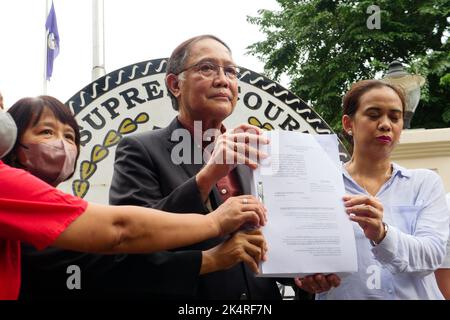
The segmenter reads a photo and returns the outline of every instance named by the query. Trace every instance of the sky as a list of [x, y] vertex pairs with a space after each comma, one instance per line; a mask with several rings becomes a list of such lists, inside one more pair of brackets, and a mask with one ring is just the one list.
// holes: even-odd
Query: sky
[[[229, 0], [224, 2], [215, 0], [104, 0], [105, 38], [105, 65], [107, 73], [128, 65], [145, 60], [168, 57], [177, 45], [190, 37], [202, 34], [214, 34], [226, 42], [233, 51], [233, 57], [236, 63], [257, 72], [263, 72], [263, 63], [256, 58], [245, 54], [247, 46], [264, 38], [258, 27], [247, 22], [246, 16], [256, 16], [258, 9], [279, 10], [278, 3], [274, 0]], [[3, 95], [6, 109], [21, 97], [43, 95], [45, 44], [46, 0], [0, 0], [0, 30], [2, 43], [0, 47], [0, 91]], [[53, 76], [47, 84], [47, 94], [52, 95], [64, 102], [92, 81], [92, 2], [88, 0], [53, 0], [55, 8], [60, 38], [60, 52], [54, 63]]]

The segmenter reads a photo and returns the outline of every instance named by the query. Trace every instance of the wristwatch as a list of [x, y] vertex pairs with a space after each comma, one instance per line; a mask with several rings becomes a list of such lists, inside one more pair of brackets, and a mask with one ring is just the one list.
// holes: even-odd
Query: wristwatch
[[388, 229], [388, 225], [384, 222], [382, 222], [384, 229], [384, 235], [383, 239], [381, 239], [379, 243], [375, 243], [373, 240], [369, 239], [370, 243], [372, 246], [376, 246], [384, 240], [387, 235]]

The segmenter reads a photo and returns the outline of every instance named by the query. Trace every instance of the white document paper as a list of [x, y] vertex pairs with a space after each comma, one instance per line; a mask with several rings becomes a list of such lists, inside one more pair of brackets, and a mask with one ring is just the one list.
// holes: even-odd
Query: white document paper
[[318, 273], [334, 273], [343, 275], [357, 271], [356, 247], [353, 228], [344, 207], [342, 198], [345, 193], [343, 182], [336, 135], [314, 135], [288, 131], [269, 131], [264, 133], [271, 141], [268, 147], [263, 149], [269, 155], [253, 173], [252, 193], [263, 201], [268, 211], [268, 222], [262, 230], [268, 244], [268, 260], [260, 264], [261, 277], [287, 277], [302, 276]]

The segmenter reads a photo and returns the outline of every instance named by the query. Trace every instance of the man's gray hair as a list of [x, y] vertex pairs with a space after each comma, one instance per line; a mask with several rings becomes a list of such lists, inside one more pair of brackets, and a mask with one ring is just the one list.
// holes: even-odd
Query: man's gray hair
[[[172, 53], [168, 61], [166, 72], [166, 79], [169, 74], [173, 74], [178, 75], [182, 72], [185, 67], [185, 64], [190, 54], [190, 49], [192, 45], [201, 40], [206, 39], [212, 39], [220, 43], [227, 48], [231, 55], [231, 50], [227, 44], [223, 41], [217, 37], [212, 35], [201, 35], [189, 39], [178, 45]], [[166, 82], [166, 86], [168, 94], [171, 99], [173, 108], [177, 111], [179, 110], [178, 102], [175, 96], [169, 91], [167, 84], [167, 79]]]

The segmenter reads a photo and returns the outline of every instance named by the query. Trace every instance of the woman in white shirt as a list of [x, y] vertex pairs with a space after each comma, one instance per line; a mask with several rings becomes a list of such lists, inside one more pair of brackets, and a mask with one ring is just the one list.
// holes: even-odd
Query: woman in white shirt
[[434, 272], [441, 264], [445, 256], [446, 243], [449, 233], [449, 218], [442, 181], [436, 173], [425, 169], [410, 170], [393, 163], [390, 158], [392, 152], [399, 140], [403, 125], [405, 101], [403, 92], [396, 87], [376, 80], [365, 80], [354, 83], [343, 99], [343, 114], [342, 122], [345, 133], [351, 138], [353, 145], [353, 152], [351, 160], [343, 166], [344, 182], [348, 196], [344, 198], [346, 210], [353, 222], [357, 246], [358, 272], [341, 279], [341, 285], [319, 295], [317, 299], [444, 299], [436, 283]]
[[[438, 285], [445, 299], [450, 300], [450, 238], [447, 244], [447, 252], [444, 261], [440, 267], [435, 273]], [[446, 197], [449, 210], [449, 215], [450, 213], [450, 193], [447, 193]]]

